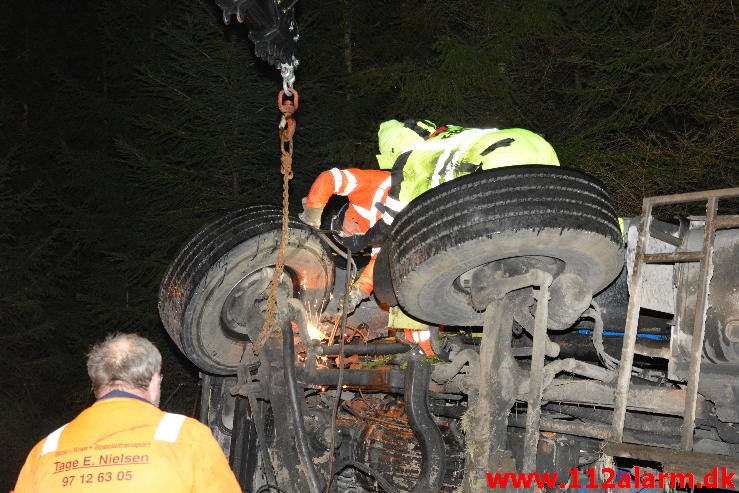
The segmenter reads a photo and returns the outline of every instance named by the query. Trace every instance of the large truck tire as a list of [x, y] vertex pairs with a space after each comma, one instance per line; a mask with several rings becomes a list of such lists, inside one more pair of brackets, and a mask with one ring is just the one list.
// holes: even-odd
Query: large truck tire
[[598, 180], [579, 171], [552, 166], [527, 165], [502, 168], [471, 174], [440, 185], [416, 198], [396, 219], [386, 244], [394, 292], [401, 307], [409, 314], [428, 323], [458, 326], [482, 326], [484, 315], [472, 307], [469, 290], [463, 277], [476, 268], [498, 260], [532, 256], [552, 258], [582, 277], [593, 294], [605, 288], [620, 272], [624, 260], [621, 233], [616, 215], [606, 191]]
[[397, 299], [393, 290], [389, 260], [388, 249], [382, 248], [376, 258], [373, 275], [374, 294], [377, 300], [381, 303], [388, 306], [397, 306]]
[[[219, 375], [235, 374], [247, 341], [255, 339], [262, 326], [269, 283], [273, 275], [281, 234], [282, 211], [271, 206], [254, 206], [232, 212], [206, 225], [183, 246], [164, 276], [159, 293], [159, 311], [164, 327], [181, 350], [200, 370]], [[278, 289], [278, 298], [297, 297], [310, 313], [320, 314], [333, 288], [334, 266], [331, 256], [315, 233], [301, 222], [291, 219], [285, 253], [285, 268]]]

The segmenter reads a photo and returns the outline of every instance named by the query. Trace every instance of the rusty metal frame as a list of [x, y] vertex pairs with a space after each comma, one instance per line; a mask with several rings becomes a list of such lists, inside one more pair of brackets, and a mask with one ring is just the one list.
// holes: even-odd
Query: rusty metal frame
[[549, 288], [552, 282], [552, 276], [546, 273], [540, 273], [538, 283], [539, 290], [534, 295], [537, 301], [533, 339], [533, 348], [529, 378], [529, 393], [527, 401], [527, 415], [524, 442], [522, 472], [535, 472], [540, 431], [541, 411], [547, 334], [548, 314]]
[[[700, 268], [696, 310], [694, 319], [687, 388], [685, 395], [685, 407], [681, 437], [680, 449], [687, 452], [692, 451], [700, 373], [700, 364], [705, 331], [705, 320], [707, 304], [708, 286], [713, 269], [712, 260], [715, 234], [715, 230], [739, 226], [739, 216], [717, 217], [718, 203], [719, 199], [739, 197], [739, 188], [730, 188], [646, 198], [643, 201], [635, 261], [630, 287], [630, 297], [615, 396], [615, 404], [610, 439], [617, 443], [623, 442], [624, 434], [624, 426], [635, 347], [640, 306], [639, 302], [645, 263], [658, 263], [700, 262]], [[652, 214], [655, 206], [693, 202], [706, 201], [706, 215], [703, 244], [701, 251], [647, 254], [652, 222]]]
[[603, 446], [603, 452], [609, 455], [628, 458], [640, 459], [661, 463], [664, 472], [690, 473], [701, 476], [711, 472], [716, 468], [725, 468], [729, 473], [739, 474], [739, 459], [723, 455], [688, 452], [680, 450], [634, 444], [605, 442]]

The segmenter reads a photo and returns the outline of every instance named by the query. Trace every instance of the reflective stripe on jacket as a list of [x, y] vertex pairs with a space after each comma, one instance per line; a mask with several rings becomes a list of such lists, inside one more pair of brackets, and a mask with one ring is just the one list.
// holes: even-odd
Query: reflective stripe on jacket
[[553, 148], [545, 139], [531, 131], [517, 128], [500, 130], [496, 129], [468, 129], [449, 125], [446, 130], [431, 138], [416, 144], [399, 156], [392, 170], [392, 183], [390, 198], [399, 202], [398, 211], [416, 197], [440, 184], [479, 170], [484, 170], [508, 166], [532, 164], [559, 165], [559, 161]]
[[350, 202], [347, 212], [347, 218], [357, 223], [360, 230], [364, 232], [376, 223], [381, 216], [381, 211], [376, 207], [377, 203], [384, 204], [390, 187], [390, 172], [381, 170], [369, 170], [353, 168], [347, 169], [334, 168], [320, 174], [313, 183], [307, 196], [305, 205], [314, 208], [323, 208], [332, 195], [346, 196]]
[[[332, 195], [346, 196], [349, 202], [345, 219], [356, 223], [360, 232], [364, 233], [382, 217], [382, 211], [377, 207], [378, 203], [384, 205], [387, 199], [391, 182], [391, 175], [389, 171], [360, 169], [356, 168], [344, 169], [333, 168], [320, 174], [313, 183], [306, 199], [305, 205], [317, 208], [323, 208]], [[374, 264], [380, 248], [372, 249], [370, 262], [366, 265], [357, 281], [357, 285], [368, 295], [372, 294], [374, 287], [373, 276]]]
[[241, 489], [221, 449], [207, 427], [193, 419], [181, 415], [166, 413], [151, 404], [132, 398], [118, 397], [98, 401], [67, 424], [52, 433], [33, 448], [22, 469], [15, 487], [15, 493], [124, 493], [134, 491], [142, 493], [240, 493]]

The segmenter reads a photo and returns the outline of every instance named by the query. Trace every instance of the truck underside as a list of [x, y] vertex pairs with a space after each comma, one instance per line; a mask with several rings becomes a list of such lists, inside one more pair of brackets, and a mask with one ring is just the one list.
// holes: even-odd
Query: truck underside
[[[643, 215], [620, 223], [600, 182], [578, 171], [524, 166], [481, 172], [449, 182], [422, 195], [399, 215], [375, 267], [376, 297], [363, 303], [345, 320], [330, 317], [356, 268], [332, 239], [290, 217], [286, 244], [280, 246], [282, 211], [269, 206], [243, 208], [208, 224], [183, 246], [161, 283], [159, 307], [164, 326], [182, 351], [202, 371], [202, 420], [211, 426], [246, 491], [325, 492], [328, 481], [337, 492], [473, 492], [489, 490], [495, 473], [516, 472], [558, 473], [557, 484], [539, 486], [542, 491], [570, 490], [582, 471], [580, 483], [609, 491], [609, 471], [634, 478], [635, 470], [703, 476], [719, 467], [726, 476], [739, 469], [739, 217], [718, 207], [739, 197], [739, 188], [644, 199]], [[430, 325], [435, 357], [428, 357], [387, 322], [390, 305]], [[283, 248], [285, 267], [272, 292], [277, 307], [274, 328], [261, 347], [254, 347], [264, 326], [277, 253]], [[705, 206], [705, 215], [664, 221], [659, 212], [674, 203]], [[508, 491], [534, 491], [534, 486], [507, 486]]]

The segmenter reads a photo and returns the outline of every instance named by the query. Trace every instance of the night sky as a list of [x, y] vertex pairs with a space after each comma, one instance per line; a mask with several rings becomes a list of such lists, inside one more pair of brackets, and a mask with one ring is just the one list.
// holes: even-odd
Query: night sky
[[[89, 346], [112, 331], [136, 331], [154, 340], [163, 352], [166, 378], [161, 407], [193, 416], [197, 403], [197, 369], [181, 356], [162, 328], [156, 308], [158, 286], [165, 269], [182, 243], [209, 219], [250, 204], [278, 204], [281, 191], [276, 99], [281, 83], [277, 70], [255, 56], [244, 25], [224, 26], [214, 1], [83, 0], [65, 3], [33, 0], [1, 3], [0, 26], [0, 363], [2, 376], [0, 490], [9, 490], [30, 447], [92, 402], [83, 362]], [[402, 1], [300, 0], [296, 11], [300, 33], [296, 87], [300, 92], [291, 198], [294, 211], [317, 173], [334, 166], [375, 167], [377, 124], [386, 119], [422, 118], [474, 127], [525, 127], [544, 135], [554, 146], [563, 165], [585, 171], [603, 180], [620, 215], [637, 215], [644, 196], [737, 186], [737, 31], [735, 6], [724, 0], [690, 2], [627, 0], [617, 2], [552, 0]]]

